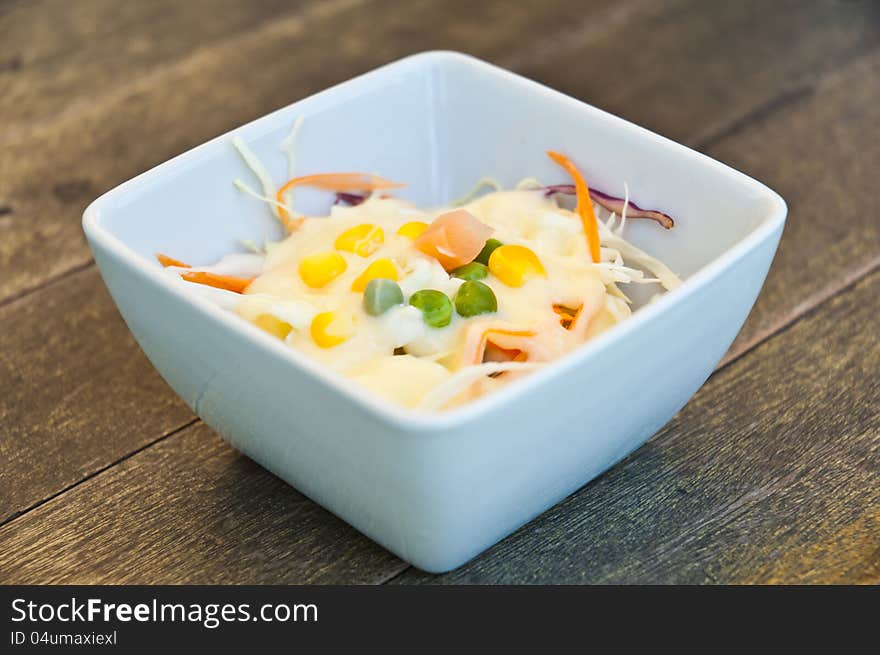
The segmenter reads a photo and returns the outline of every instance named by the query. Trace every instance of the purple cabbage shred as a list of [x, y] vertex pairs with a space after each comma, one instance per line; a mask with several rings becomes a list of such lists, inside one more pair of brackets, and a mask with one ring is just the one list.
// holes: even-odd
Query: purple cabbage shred
[[[660, 211], [643, 209], [630, 200], [627, 204], [627, 218], [645, 218], [655, 221], [667, 230], [673, 228], [676, 221], [670, 216]], [[623, 198], [615, 197], [598, 190], [590, 188], [590, 196], [593, 201], [608, 210], [621, 216], [625, 202]], [[542, 189], [547, 197], [557, 193], [567, 195], [576, 195], [575, 185], [571, 184], [548, 185]]]
[[366, 196], [354, 193], [340, 192], [336, 192], [335, 197], [334, 204], [345, 204], [351, 206], [356, 206], [362, 203], [366, 200]]

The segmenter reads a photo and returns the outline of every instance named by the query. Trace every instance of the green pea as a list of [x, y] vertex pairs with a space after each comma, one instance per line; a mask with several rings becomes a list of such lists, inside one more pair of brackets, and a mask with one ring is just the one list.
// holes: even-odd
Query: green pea
[[486, 313], [492, 313], [497, 311], [497, 301], [494, 293], [490, 287], [483, 283], [478, 281], [466, 281], [459, 288], [454, 300], [456, 311], [463, 317], [470, 317]]
[[392, 307], [404, 303], [404, 296], [402, 291], [398, 284], [393, 280], [382, 278], [374, 278], [367, 285], [364, 292], [363, 302], [365, 311], [372, 316], [378, 316], [382, 314]]
[[474, 261], [487, 266], [489, 262], [489, 258], [494, 250], [503, 245], [505, 245], [500, 241], [493, 238], [489, 238], [482, 249], [475, 259]]
[[415, 307], [422, 311], [424, 320], [429, 326], [438, 328], [447, 326], [451, 321], [453, 310], [452, 303], [448, 297], [443, 293], [439, 291], [430, 289], [424, 289], [416, 292], [410, 297], [409, 304]]
[[487, 266], [475, 261], [457, 268], [450, 273], [455, 277], [466, 280], [481, 280], [487, 277], [489, 271]]

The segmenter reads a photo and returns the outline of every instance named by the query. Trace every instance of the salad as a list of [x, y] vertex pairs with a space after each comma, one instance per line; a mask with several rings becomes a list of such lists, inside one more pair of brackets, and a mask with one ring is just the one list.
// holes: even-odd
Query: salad
[[[446, 207], [424, 209], [394, 195], [404, 185], [369, 173], [333, 173], [294, 176], [293, 145], [300, 120], [283, 146], [289, 157], [290, 178], [277, 189], [264, 166], [240, 139], [232, 141], [260, 184], [259, 191], [239, 179], [234, 182], [241, 191], [263, 201], [288, 234], [281, 241], [247, 245], [251, 252], [230, 254], [211, 266], [193, 266], [161, 253], [156, 257], [170, 275], [280, 340], [396, 404], [423, 411], [444, 410], [472, 401], [564, 355], [631, 315], [630, 301], [620, 285], [648, 283], [669, 291], [681, 282], [666, 265], [622, 238], [628, 219], [649, 219], [665, 230], [674, 227], [673, 219], [660, 211], [643, 209], [630, 200], [591, 189], [571, 158], [555, 151], [546, 153], [568, 178], [565, 183], [546, 186], [529, 177], [507, 191], [490, 179], [482, 179], [471, 193]], [[294, 191], [303, 185], [336, 194], [327, 216], [304, 216], [295, 210]]]

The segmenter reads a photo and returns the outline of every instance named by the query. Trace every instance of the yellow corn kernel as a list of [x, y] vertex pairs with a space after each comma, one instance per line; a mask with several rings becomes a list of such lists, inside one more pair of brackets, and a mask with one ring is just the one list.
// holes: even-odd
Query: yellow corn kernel
[[508, 286], [521, 287], [529, 278], [539, 276], [546, 277], [546, 271], [535, 253], [529, 248], [518, 245], [502, 245], [494, 250], [489, 259], [489, 271]]
[[363, 292], [370, 281], [377, 278], [382, 278], [397, 281], [399, 278], [398, 271], [393, 261], [387, 258], [379, 258], [369, 264], [366, 268], [353, 282], [351, 286], [351, 290], [357, 292]]
[[427, 229], [428, 225], [427, 223], [419, 221], [412, 221], [403, 225], [398, 229], [397, 234], [405, 237], [414, 240], [418, 237]]
[[310, 334], [317, 345], [323, 348], [330, 348], [340, 345], [352, 336], [355, 330], [353, 317], [345, 312], [320, 312], [313, 318], [310, 328]]
[[292, 330], [292, 326], [288, 323], [279, 319], [275, 316], [271, 314], [260, 314], [253, 320], [254, 324], [270, 334], [282, 340], [284, 340]]
[[334, 243], [334, 247], [338, 250], [354, 253], [363, 257], [367, 257], [378, 249], [384, 242], [384, 233], [381, 227], [371, 224], [361, 224], [347, 230], [339, 235]]
[[324, 252], [305, 257], [300, 261], [299, 270], [300, 277], [307, 285], [313, 288], [320, 288], [329, 283], [344, 272], [347, 268], [346, 260], [337, 252]]

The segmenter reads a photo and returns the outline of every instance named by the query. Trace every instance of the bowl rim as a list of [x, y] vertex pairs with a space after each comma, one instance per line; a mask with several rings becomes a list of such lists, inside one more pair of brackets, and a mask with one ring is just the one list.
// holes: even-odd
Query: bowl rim
[[[88, 240], [113, 255], [143, 279], [157, 285], [178, 298], [196, 307], [241, 337], [250, 340], [308, 374], [317, 377], [339, 394], [395, 428], [407, 431], [436, 432], [459, 428], [528, 395], [534, 387], [553, 382], [574, 367], [586, 365], [598, 352], [623, 340], [657, 315], [669, 311], [721, 276], [737, 262], [759, 247], [784, 226], [788, 208], [785, 200], [776, 192], [757, 180], [700, 152], [556, 90], [467, 54], [452, 51], [434, 50], [407, 56], [303, 98], [230, 130], [167, 160], [105, 192], [86, 207], [81, 224]], [[686, 150], [694, 159], [694, 165], [708, 166], [721, 175], [734, 178], [768, 204], [768, 212], [748, 234], [683, 281], [680, 287], [659, 295], [655, 301], [639, 309], [624, 321], [512, 384], [454, 409], [429, 413], [403, 407], [351, 382], [348, 378], [269, 335], [252, 324], [200, 295], [188, 293], [153, 264], [136, 253], [102, 224], [102, 217], [108, 205], [160, 179], [168, 172], [187, 165], [234, 136], [244, 137], [261, 123], [271, 122], [272, 117], [291, 111], [304, 101], [327, 95], [356, 81], [368, 82], [407, 67], [449, 62], [465, 63], [519, 84], [525, 84], [559, 102], [572, 103], [600, 118], [667, 147]]]

